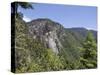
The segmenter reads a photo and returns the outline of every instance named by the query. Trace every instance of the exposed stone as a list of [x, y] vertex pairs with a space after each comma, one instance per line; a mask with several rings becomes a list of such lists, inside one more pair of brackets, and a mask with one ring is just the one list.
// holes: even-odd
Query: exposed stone
[[57, 35], [60, 34], [62, 27], [59, 23], [56, 23], [48, 19], [37, 19], [35, 20], [34, 20], [29, 23], [28, 24], [30, 34], [33, 35], [34, 40], [36, 38], [37, 38], [43, 43], [46, 48], [49, 48], [53, 50], [53, 52], [57, 53], [58, 55], [59, 51], [59, 48], [60, 50], [62, 46], [59, 40]]

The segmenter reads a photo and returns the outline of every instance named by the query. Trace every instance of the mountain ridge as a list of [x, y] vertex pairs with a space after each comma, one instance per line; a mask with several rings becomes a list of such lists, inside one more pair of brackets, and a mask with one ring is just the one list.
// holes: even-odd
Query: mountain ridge
[[[77, 46], [83, 41], [80, 40], [84, 40], [87, 35], [87, 32], [91, 30], [88, 30], [85, 28], [79, 28], [81, 27], [77, 28], [79, 27], [75, 28], [64, 28], [64, 26], [59, 23], [53, 21], [49, 19], [45, 18], [41, 19], [43, 18], [39, 18], [39, 19], [32, 20], [32, 21], [27, 23], [29, 28], [29, 33], [35, 37], [32, 38], [38, 38], [43, 44], [44, 42], [45, 47], [50, 48], [53, 50], [54, 50], [54, 52], [58, 53], [59, 51], [58, 47], [59, 48], [62, 49], [63, 47], [62, 42], [66, 41], [63, 39], [66, 38], [70, 38], [68, 39], [73, 38], [73, 39], [76, 43], [76, 41], [82, 41], [78, 43], [77, 42], [78, 45]], [[97, 34], [96, 36], [96, 31], [93, 31], [92, 29], [92, 32], [95, 38], [96, 38]], [[69, 42], [70, 44], [71, 39]], [[67, 36], [68, 33], [69, 36]], [[58, 46], [57, 44], [58, 42]]]

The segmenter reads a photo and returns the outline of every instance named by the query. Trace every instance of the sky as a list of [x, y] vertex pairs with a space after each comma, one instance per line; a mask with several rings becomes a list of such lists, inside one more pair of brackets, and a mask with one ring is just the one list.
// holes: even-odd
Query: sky
[[69, 5], [53, 4], [48, 4], [40, 3], [36, 3], [31, 5], [35, 8], [33, 10], [31, 9], [24, 9], [20, 7], [19, 7], [18, 11], [23, 13], [24, 17], [22, 18], [27, 22], [28, 22], [35, 19], [40, 18], [48, 18], [52, 20], [61, 24], [66, 28], [81, 27], [89, 29], [97, 30], [97, 7], [91, 6], [85, 6], [73, 5]]

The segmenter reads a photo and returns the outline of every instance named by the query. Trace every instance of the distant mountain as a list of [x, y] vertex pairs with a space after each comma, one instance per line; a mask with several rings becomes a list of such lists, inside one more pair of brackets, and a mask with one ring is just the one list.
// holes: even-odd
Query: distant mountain
[[75, 28], [65, 28], [68, 30], [72, 33], [72, 36], [73, 34], [75, 38], [79, 41], [85, 40], [86, 37], [88, 32], [91, 32], [93, 35], [95, 40], [97, 40], [97, 31], [93, 30], [89, 30], [85, 28], [79, 28], [81, 27], [77, 28], [79, 27]]
[[67, 29], [73, 32], [75, 32], [79, 34], [83, 37], [86, 37], [87, 36], [87, 32], [90, 31], [92, 33], [93, 33], [94, 38], [96, 39], [97, 37], [97, 31], [93, 30], [89, 30], [85, 28], [80, 27], [82, 28], [78, 27], [76, 28], [69, 28]]

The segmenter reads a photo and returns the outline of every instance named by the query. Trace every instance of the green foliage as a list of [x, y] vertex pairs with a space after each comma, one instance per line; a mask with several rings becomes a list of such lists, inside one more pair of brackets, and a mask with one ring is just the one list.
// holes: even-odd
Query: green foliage
[[15, 55], [16, 59], [16, 72], [31, 72], [46, 71], [56, 70], [60, 70], [64, 69], [65, 62], [63, 57], [59, 56], [56, 54], [50, 49], [45, 48], [42, 44], [43, 43], [38, 42], [40, 41], [35, 39], [35, 41], [32, 37], [28, 36], [28, 31], [27, 26], [24, 21], [23, 22], [20, 18], [16, 18], [16, 22], [15, 26], [16, 24], [15, 28], [16, 26], [15, 37], [15, 43], [16, 41], [15, 45], [16, 49], [15, 48], [16, 57]]
[[32, 4], [31, 3], [23, 2], [16, 2], [17, 5], [16, 6], [18, 5], [25, 9], [33, 9]]
[[61, 58], [57, 55], [50, 49], [47, 49], [46, 52], [45, 59], [43, 60], [47, 60], [44, 62], [46, 63], [45, 68], [50, 71], [51, 70], [60, 70], [64, 68], [63, 61], [61, 61]]
[[24, 15], [20, 12], [18, 12], [18, 8], [19, 6], [25, 9], [33, 9], [33, 7], [31, 3], [25, 2], [13, 2], [12, 4], [11, 2], [11, 7], [12, 15], [16, 16], [14, 17], [18, 17], [22, 18], [23, 16]]
[[81, 63], [84, 65], [84, 68], [96, 68], [97, 66], [97, 46], [93, 36], [91, 32], [90, 33], [89, 31], [86, 39], [84, 43], [83, 44], [82, 53], [83, 53], [81, 57], [80, 58]]
[[28, 39], [27, 34], [27, 32], [28, 30], [26, 25], [24, 21], [23, 22], [21, 18], [16, 18], [15, 21], [16, 21], [15, 24], [15, 55], [16, 63], [15, 61], [16, 67], [16, 71], [18, 71], [19, 73], [19, 71], [23, 72], [27, 69], [28, 61], [27, 62], [28, 58], [28, 52], [29, 54], [28, 50], [27, 37]]
[[15, 63], [16, 67], [16, 71], [17, 73], [26, 72], [35, 72], [48, 71], [68, 70], [76, 69], [91, 68], [96, 68], [97, 66], [97, 50], [96, 43], [91, 33], [89, 33], [85, 40], [83, 44], [79, 45], [81, 43], [77, 43], [77, 41], [71, 33], [67, 31], [67, 32], [65, 33], [69, 35], [65, 35], [63, 38], [59, 38], [63, 46], [64, 47], [60, 50], [59, 54], [54, 53], [53, 50], [49, 49], [44, 47], [43, 43], [38, 39], [33, 39], [33, 37], [31, 37], [35, 35], [30, 36], [27, 25], [26, 24], [22, 19], [17, 17], [18, 18], [15, 18], [15, 49], [15, 58], [16, 62]]

